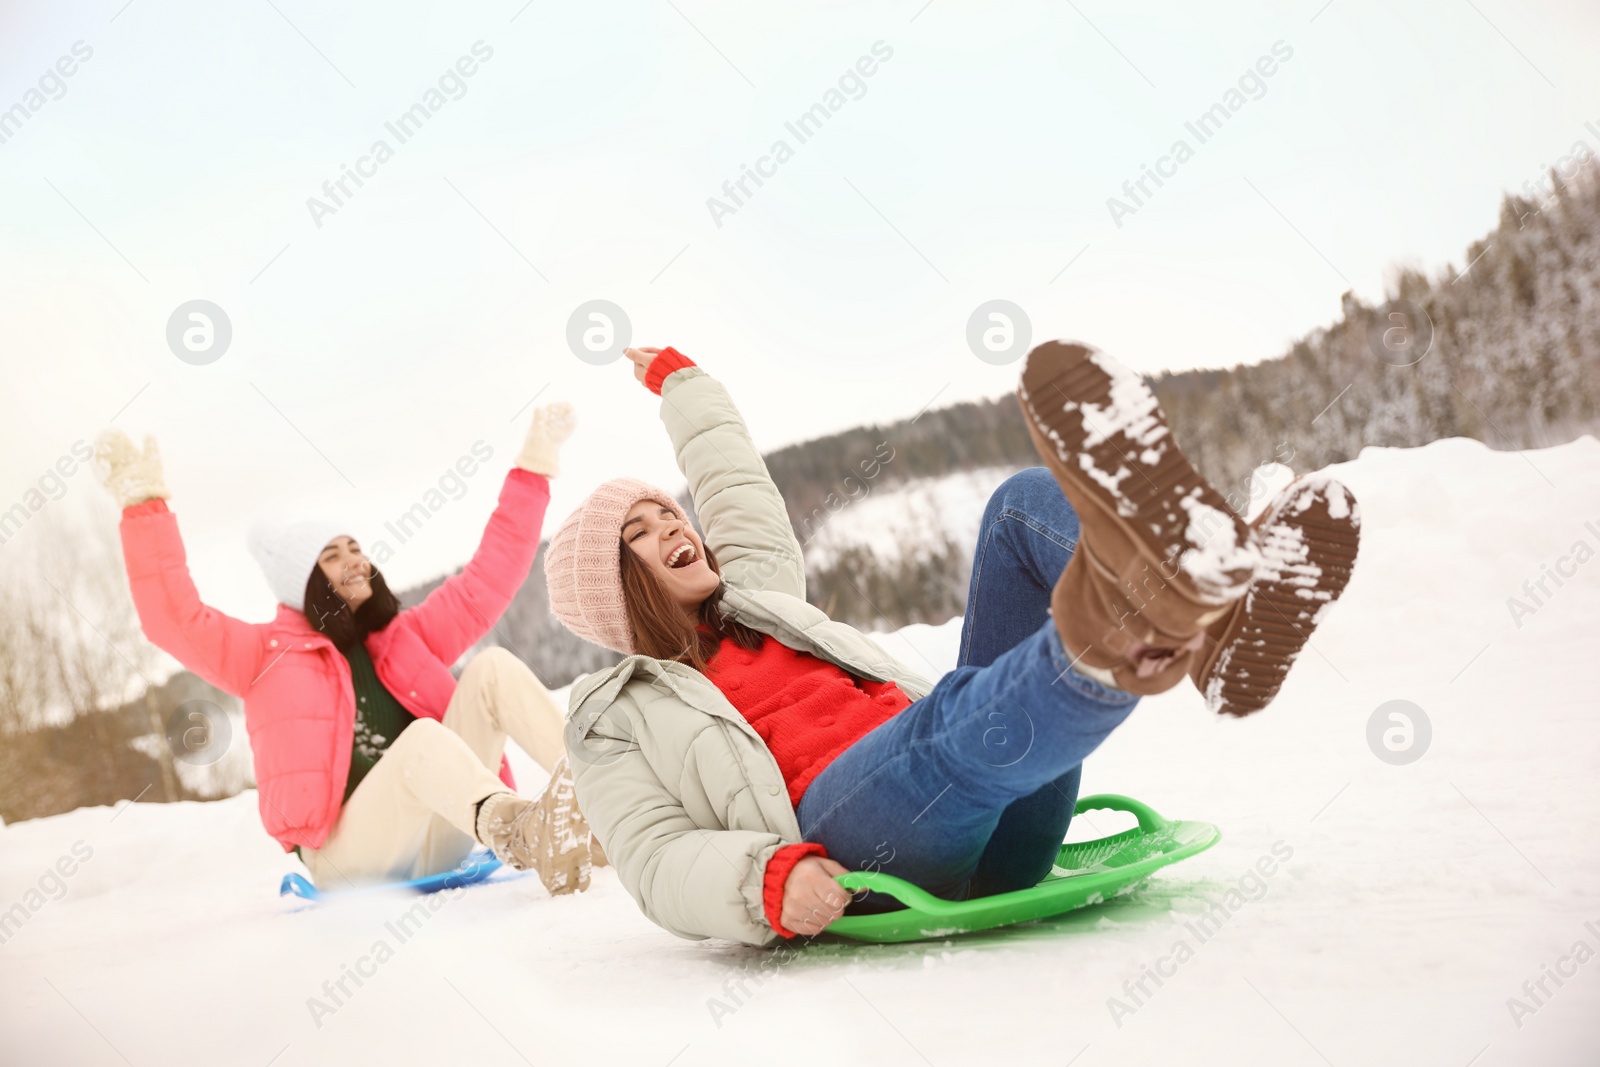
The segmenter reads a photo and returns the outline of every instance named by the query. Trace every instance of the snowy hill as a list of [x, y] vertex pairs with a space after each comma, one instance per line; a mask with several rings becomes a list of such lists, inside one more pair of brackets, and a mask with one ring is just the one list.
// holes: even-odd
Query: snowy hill
[[[1460, 438], [1409, 450], [1373, 449], [1336, 468], [1362, 501], [1363, 553], [1351, 586], [1271, 709], [1244, 721], [1216, 721], [1188, 687], [1145, 702], [1086, 766], [1085, 792], [1129, 792], [1170, 815], [1216, 822], [1225, 836], [1215, 849], [1161, 873], [1137, 896], [1050, 922], [970, 938], [885, 948], [823, 942], [781, 957], [727, 943], [680, 941], [650, 925], [607, 869], [584, 895], [551, 899], [531, 876], [445, 895], [399, 939], [394, 926], [416, 901], [383, 897], [299, 910], [274, 895], [280, 875], [299, 866], [260, 831], [252, 792], [222, 802], [92, 808], [0, 829], [0, 990], [4, 1064], [643, 1064], [1002, 1064], [1575, 1065], [1600, 1062], [1600, 677], [1594, 668], [1600, 608], [1600, 443], [1588, 437], [1558, 448], [1506, 454]], [[1380, 759], [1367, 741], [1374, 711], [1393, 699], [1413, 702], [1432, 725], [1425, 754], [1403, 766]], [[953, 665], [960, 621], [880, 636], [889, 651], [925, 670]], [[1123, 825], [1104, 812], [1078, 820], [1073, 832], [1098, 836]], [[312, 1009], [342, 977], [348, 990], [330, 1014]], [[1227, 918], [1202, 940], [1194, 920], [1220, 906]], [[525, 784], [539, 781], [524, 759], [517, 769]]]
[[808, 569], [821, 570], [837, 562], [842, 550], [861, 545], [881, 562], [899, 562], [907, 556], [927, 552], [934, 544], [929, 531], [942, 532], [969, 554], [977, 539], [982, 511], [992, 491], [1018, 467], [987, 467], [897, 483], [876, 491], [828, 516], [826, 521], [807, 531], [802, 543]]

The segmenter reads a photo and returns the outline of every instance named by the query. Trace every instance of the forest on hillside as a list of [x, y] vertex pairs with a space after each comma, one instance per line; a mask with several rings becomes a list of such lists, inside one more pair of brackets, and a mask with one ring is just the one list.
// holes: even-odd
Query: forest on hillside
[[[1434, 279], [1409, 269], [1399, 274], [1385, 303], [1370, 306], [1347, 292], [1339, 320], [1298, 340], [1283, 356], [1252, 365], [1171, 373], [1150, 379], [1181, 445], [1218, 487], [1240, 488], [1260, 463], [1283, 460], [1302, 472], [1356, 457], [1364, 446], [1414, 446], [1445, 437], [1467, 435], [1501, 450], [1563, 443], [1600, 425], [1600, 170], [1589, 168], [1565, 182], [1552, 173], [1554, 192], [1543, 202], [1507, 195], [1497, 229], [1466, 249], [1467, 270], [1449, 266]], [[895, 454], [876, 480], [880, 485], [983, 466], [1037, 463], [1014, 398], [1005, 396], [990, 401], [958, 404], [895, 423], [863, 427], [774, 451], [765, 458], [799, 532], [831, 493], [846, 497], [845, 479], [886, 440]]]
[[[1301, 472], [1353, 458], [1366, 446], [1416, 446], [1444, 437], [1468, 435], [1499, 449], [1542, 447], [1600, 431], [1600, 169], [1592, 164], [1570, 179], [1553, 173], [1546, 198], [1505, 197], [1497, 227], [1436, 276], [1401, 271], [1384, 303], [1369, 306], [1347, 292], [1339, 320], [1296, 341], [1283, 356], [1252, 365], [1165, 374], [1151, 380], [1183, 448], [1240, 511], [1245, 510], [1250, 473], [1263, 462], [1284, 462]], [[194, 721], [193, 707], [242, 734], [236, 702], [183, 672], [159, 686], [148, 682], [155, 651], [139, 635], [110, 518], [81, 537], [52, 537], [42, 571], [70, 576], [65, 589], [38, 583], [13, 566], [0, 588], [7, 607], [0, 624], [0, 817], [10, 822], [147, 792], [146, 800], [199, 799], [234, 792], [248, 784], [249, 764], [231, 752], [227, 763], [177, 758], [161, 733]], [[1013, 396], [925, 411], [914, 418], [859, 428], [776, 450], [765, 458], [803, 545], [864, 495], [964, 471], [1031, 466], [1037, 461]], [[866, 543], [837, 545], [808, 570], [808, 598], [836, 618], [870, 630], [947, 619], [963, 610], [971, 547], [948, 537], [887, 557]], [[540, 556], [510, 609], [484, 641], [516, 652], [552, 689], [617, 660], [617, 655], [572, 637], [549, 613]], [[83, 601], [118, 605], [95, 624], [71, 607]], [[407, 606], [417, 602], [443, 578], [400, 594]]]

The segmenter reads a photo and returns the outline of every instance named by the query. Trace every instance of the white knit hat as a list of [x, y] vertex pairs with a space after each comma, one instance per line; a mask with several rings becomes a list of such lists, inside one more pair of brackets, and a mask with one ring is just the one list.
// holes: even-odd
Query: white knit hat
[[664, 490], [634, 478], [617, 478], [601, 485], [565, 520], [547, 547], [544, 564], [551, 612], [576, 636], [626, 655], [634, 652], [631, 628], [627, 619], [620, 569], [621, 527], [629, 509], [638, 501], [649, 499], [668, 508], [687, 525], [688, 519], [679, 503]]
[[262, 521], [253, 525], [247, 535], [248, 548], [260, 566], [277, 601], [298, 611], [305, 611], [305, 590], [322, 550], [337, 536], [348, 536], [349, 525], [330, 520], [304, 520], [287, 525]]

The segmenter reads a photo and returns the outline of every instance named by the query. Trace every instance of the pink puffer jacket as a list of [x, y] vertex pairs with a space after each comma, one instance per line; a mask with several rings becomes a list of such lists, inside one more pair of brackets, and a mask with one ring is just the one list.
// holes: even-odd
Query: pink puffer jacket
[[[189, 573], [176, 519], [160, 499], [125, 508], [120, 528], [132, 596], [146, 637], [206, 681], [241, 698], [254, 759], [260, 816], [266, 829], [288, 852], [296, 846], [320, 848], [339, 815], [350, 762], [355, 718], [353, 687], [347, 661], [301, 612], [281, 605], [272, 623], [245, 623], [202, 604]], [[449, 667], [496, 624], [528, 574], [537, 552], [550, 486], [545, 476], [514, 467], [508, 474], [477, 551], [466, 567], [365, 642], [380, 681], [413, 716], [442, 719], [455, 687]], [[500, 779], [514, 788], [510, 767], [502, 760]], [[316, 560], [307, 560], [308, 578]]]

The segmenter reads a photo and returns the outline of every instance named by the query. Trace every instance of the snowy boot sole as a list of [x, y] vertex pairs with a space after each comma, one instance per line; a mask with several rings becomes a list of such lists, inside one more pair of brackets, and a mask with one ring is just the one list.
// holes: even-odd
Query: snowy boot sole
[[[1034, 348], [1027, 357], [1018, 394], [1033, 442], [1080, 518], [1082, 537], [1052, 596], [1052, 612], [1067, 650], [1089, 666], [1111, 671], [1120, 689], [1143, 695], [1166, 690], [1190, 673], [1203, 631], [1226, 615], [1248, 588], [1260, 558], [1247, 526], [1179, 451], [1155, 396], [1139, 376], [1096, 349], [1081, 344], [1052, 341]], [[1152, 676], [1138, 678], [1126, 655], [1139, 644], [1162, 650], [1170, 659]]]
[[1320, 472], [1301, 477], [1284, 489], [1252, 527], [1264, 559], [1255, 581], [1237, 608], [1208, 632], [1206, 647], [1191, 675], [1210, 709], [1219, 714], [1243, 716], [1262, 709], [1276, 696], [1290, 668], [1349, 581], [1359, 548], [1360, 516], [1358, 503], [1348, 489], [1329, 475]]

